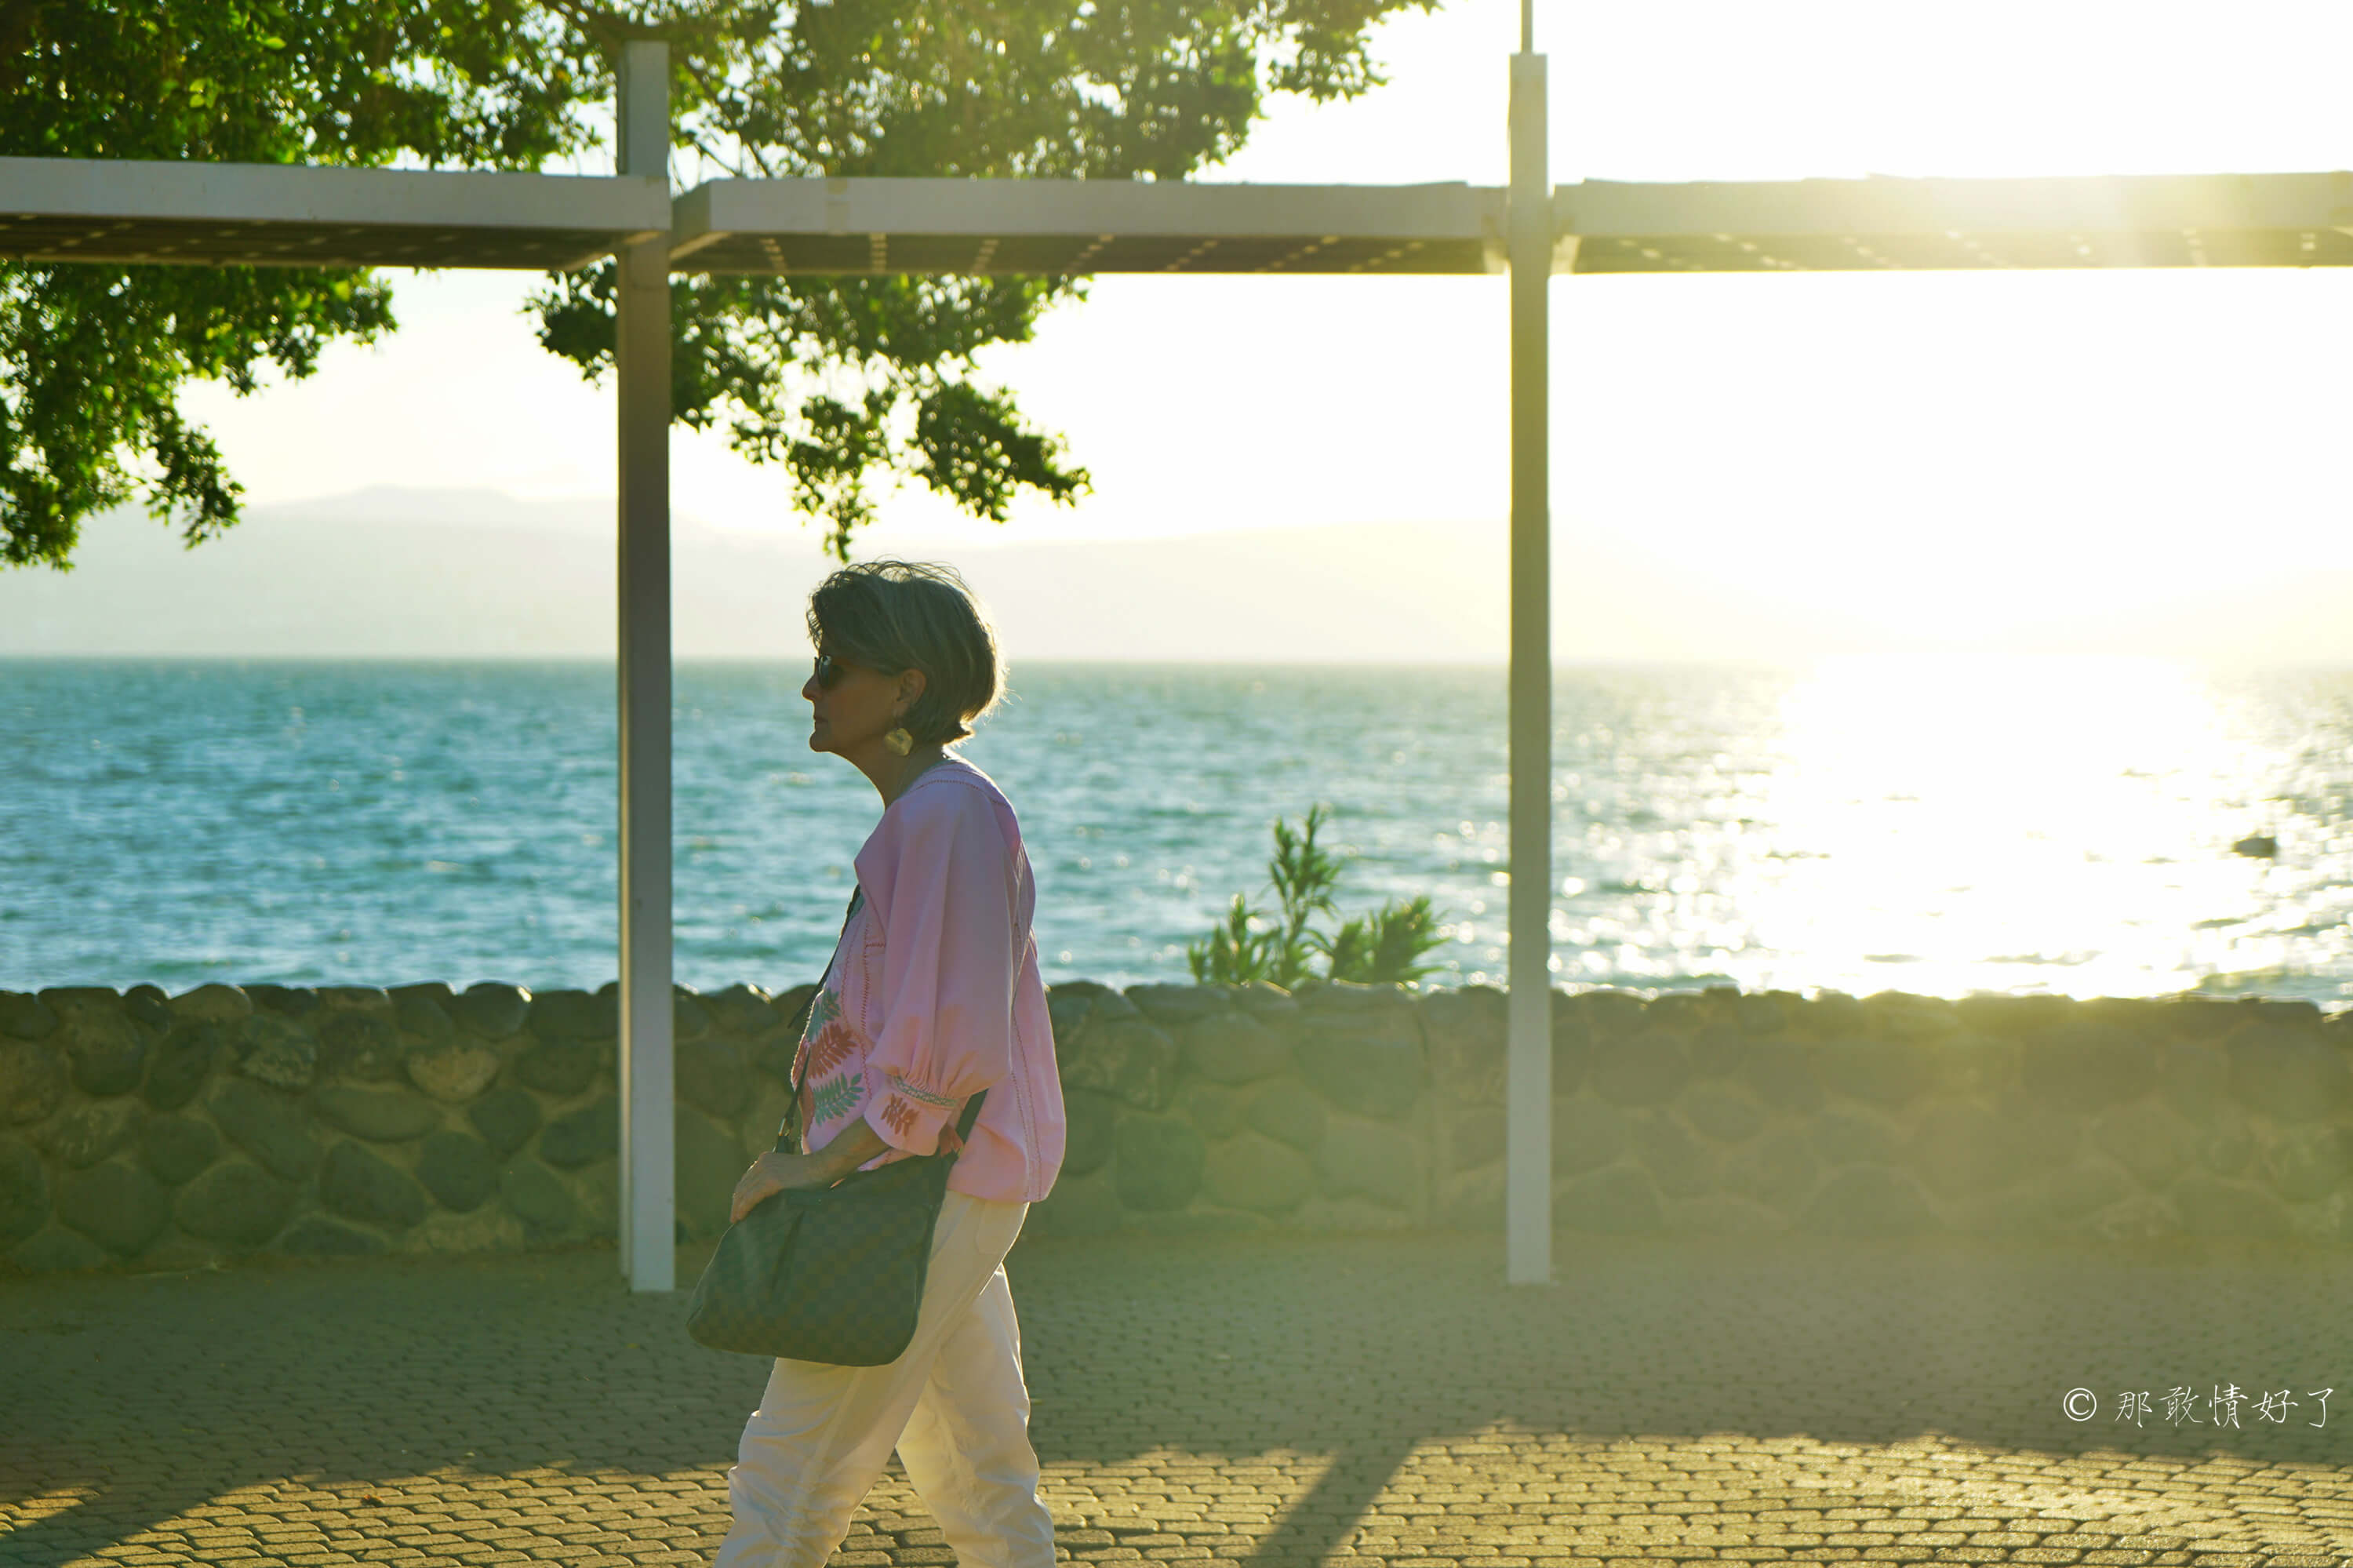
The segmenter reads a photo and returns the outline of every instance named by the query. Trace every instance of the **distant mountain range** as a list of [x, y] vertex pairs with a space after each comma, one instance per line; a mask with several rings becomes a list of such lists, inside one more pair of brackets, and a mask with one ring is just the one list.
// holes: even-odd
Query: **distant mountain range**
[[[189, 552], [172, 531], [127, 508], [87, 524], [73, 572], [0, 571], [0, 653], [376, 657], [611, 657], [616, 644], [611, 502], [523, 502], [497, 492], [377, 489], [322, 500], [255, 508], [226, 536]], [[1499, 663], [1508, 655], [1507, 535], [1500, 522], [1268, 528], [1155, 539], [944, 546], [903, 552], [955, 561], [991, 608], [1013, 658]], [[1556, 661], [1796, 663], [1824, 656], [1953, 647], [1908, 631], [1895, 616], [1782, 604], [1624, 539], [1557, 529], [1553, 548]], [[2353, 572], [2331, 571], [2179, 597], [2164, 604], [2084, 614], [2002, 639], [2003, 651], [2142, 653], [2237, 663], [2353, 663]], [[681, 659], [802, 657], [805, 596], [832, 567], [812, 529], [769, 536], [725, 531], [682, 517], [674, 524], [674, 649]]]

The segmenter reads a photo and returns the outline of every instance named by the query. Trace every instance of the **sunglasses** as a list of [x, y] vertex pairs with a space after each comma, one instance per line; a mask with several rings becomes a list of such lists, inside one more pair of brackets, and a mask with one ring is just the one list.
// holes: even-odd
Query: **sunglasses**
[[845, 662], [827, 653], [819, 652], [814, 661], [814, 679], [821, 691], [832, 691], [844, 679], [849, 666]]

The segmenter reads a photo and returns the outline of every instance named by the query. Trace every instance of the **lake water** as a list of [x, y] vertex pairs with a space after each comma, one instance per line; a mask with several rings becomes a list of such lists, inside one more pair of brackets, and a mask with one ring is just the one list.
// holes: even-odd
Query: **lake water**
[[[1556, 675], [1553, 964], [1561, 985], [1848, 991], [2266, 994], [2337, 1003], [2353, 992], [2353, 671], [2217, 673], [2132, 660], [1834, 660], [1812, 668], [1567, 667]], [[0, 663], [0, 986], [450, 981], [595, 987], [616, 975], [614, 676], [607, 665], [41, 661]], [[1271, 821], [1328, 802], [1331, 842], [1354, 853], [1337, 894], [1343, 916], [1426, 891], [1451, 924], [1438, 985], [1504, 979], [1506, 677], [1499, 667], [1019, 666], [1008, 701], [962, 749], [1003, 785], [1021, 817], [1039, 886], [1039, 934], [1047, 980], [1185, 980], [1184, 950], [1240, 891], [1270, 908]], [[682, 665], [675, 677], [677, 979], [694, 987], [797, 984], [821, 969], [880, 799], [848, 763], [807, 750], [802, 668]], [[2274, 857], [2233, 853], [2252, 834], [2275, 838]]]

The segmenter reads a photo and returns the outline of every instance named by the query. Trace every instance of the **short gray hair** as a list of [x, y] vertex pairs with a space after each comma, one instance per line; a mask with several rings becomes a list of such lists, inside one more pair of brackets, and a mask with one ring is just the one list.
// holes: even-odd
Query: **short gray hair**
[[811, 594], [807, 619], [810, 644], [849, 662], [894, 674], [915, 668], [927, 677], [923, 692], [900, 720], [917, 743], [946, 743], [971, 736], [971, 723], [996, 705], [1004, 679], [996, 635], [986, 612], [955, 567], [941, 564], [884, 559], [849, 564], [828, 577]]

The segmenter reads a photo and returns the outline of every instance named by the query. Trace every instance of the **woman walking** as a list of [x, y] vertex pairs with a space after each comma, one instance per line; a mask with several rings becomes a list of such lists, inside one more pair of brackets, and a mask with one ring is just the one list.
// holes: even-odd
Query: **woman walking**
[[734, 1191], [733, 1218], [784, 1188], [829, 1186], [851, 1171], [955, 1148], [955, 1123], [966, 1097], [989, 1091], [947, 1181], [914, 1336], [898, 1361], [869, 1368], [777, 1359], [728, 1478], [733, 1521], [714, 1568], [819, 1568], [846, 1536], [853, 1513], [896, 1448], [909, 1478], [965, 1568], [1050, 1568], [1055, 1558], [1050, 1517], [1039, 1499], [1015, 1310], [1002, 1262], [1032, 1203], [1047, 1196], [1063, 1159], [1066, 1121], [1031, 926], [1036, 894], [1015, 813], [995, 781], [947, 747], [996, 702], [1002, 674], [993, 630], [960, 578], [947, 567], [881, 561], [847, 566], [814, 590], [807, 617], [817, 668], [800, 694], [812, 705], [809, 748], [841, 756], [874, 783], [884, 810], [855, 860], [857, 894], [798, 1045], [800, 1153], [763, 1153]]

